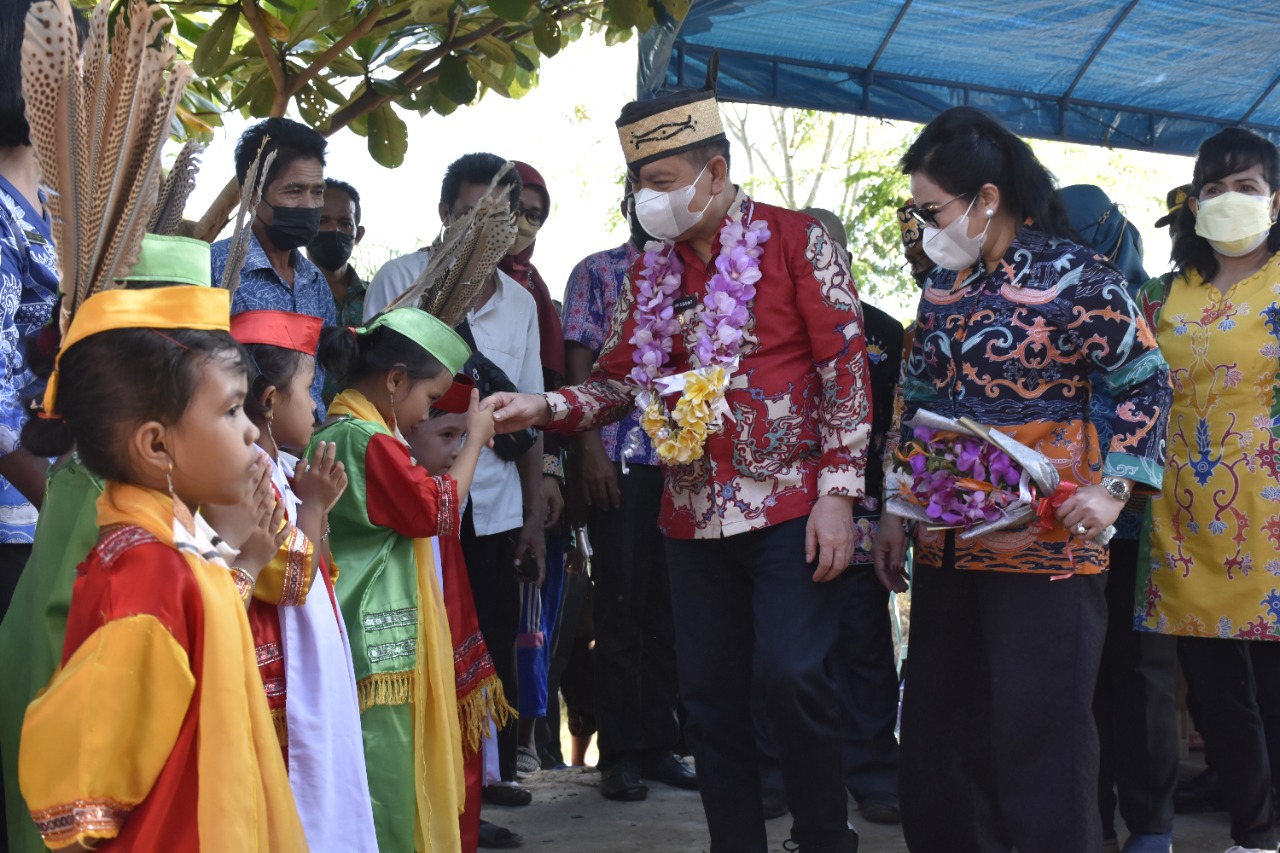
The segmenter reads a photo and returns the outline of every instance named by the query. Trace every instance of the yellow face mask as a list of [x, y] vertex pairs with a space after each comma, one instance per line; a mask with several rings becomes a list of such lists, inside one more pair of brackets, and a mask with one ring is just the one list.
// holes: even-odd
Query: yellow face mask
[[1265, 241], [1274, 222], [1271, 216], [1271, 195], [1265, 196], [1250, 195], [1232, 191], [1201, 202], [1197, 205], [1195, 233], [1209, 241], [1214, 250], [1225, 256], [1232, 257], [1243, 256], [1254, 250]]

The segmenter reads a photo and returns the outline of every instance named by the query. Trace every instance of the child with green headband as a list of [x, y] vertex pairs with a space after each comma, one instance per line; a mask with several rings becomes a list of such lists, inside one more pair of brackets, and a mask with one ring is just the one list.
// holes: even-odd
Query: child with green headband
[[[454, 330], [418, 308], [401, 308], [388, 312], [361, 329], [326, 329], [322, 336], [318, 359], [342, 379], [343, 390], [329, 408], [329, 422], [312, 439], [334, 443], [350, 484], [330, 513], [330, 547], [340, 575], [335, 589], [349, 634], [361, 710], [362, 729], [378, 844], [382, 850], [458, 849], [459, 816], [464, 804], [461, 740], [455, 690], [452, 644], [442, 597], [439, 560], [430, 538], [455, 532], [481, 449], [494, 432], [492, 415], [479, 409], [477, 394], [449, 393], [455, 375], [471, 352]], [[426, 420], [433, 405], [468, 412], [468, 440], [446, 476], [432, 476], [416, 464], [402, 435]]]

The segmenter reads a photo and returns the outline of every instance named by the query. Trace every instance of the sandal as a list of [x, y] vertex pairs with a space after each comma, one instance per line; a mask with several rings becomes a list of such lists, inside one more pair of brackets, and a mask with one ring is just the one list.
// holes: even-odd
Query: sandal
[[521, 846], [523, 842], [522, 837], [503, 827], [481, 820], [479, 828], [479, 847], [483, 849], [511, 849]]
[[531, 775], [541, 770], [541, 761], [535, 748], [528, 746], [519, 746], [516, 758], [516, 766], [517, 774], [523, 777]]

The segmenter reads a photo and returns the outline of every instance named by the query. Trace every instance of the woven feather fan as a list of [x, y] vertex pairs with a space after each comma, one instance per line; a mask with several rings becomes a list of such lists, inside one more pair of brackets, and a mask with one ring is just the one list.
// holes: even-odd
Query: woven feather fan
[[246, 260], [252, 221], [251, 213], [261, 201], [263, 190], [259, 175], [268, 175], [277, 153], [274, 149], [264, 157], [263, 153], [271, 137], [264, 137], [258, 151], [247, 172], [241, 191], [241, 196], [230, 241], [227, 258], [219, 286], [233, 293], [238, 288], [242, 269]]
[[420, 307], [452, 327], [460, 323], [516, 238], [517, 230], [505, 192], [494, 194], [500, 180], [515, 166], [508, 161], [494, 178], [488, 191], [468, 214], [444, 229], [431, 246], [429, 260], [424, 270], [407, 290], [389, 304], [386, 310], [408, 306]]
[[196, 140], [189, 140], [180, 151], [173, 165], [161, 183], [156, 204], [149, 221], [147, 232], [164, 235], [177, 235], [181, 227], [186, 203], [196, 184], [196, 178], [200, 168], [199, 156], [204, 150], [204, 145]]
[[27, 120], [49, 199], [64, 291], [62, 327], [64, 333], [72, 315], [90, 294], [111, 287], [133, 267], [156, 205], [161, 177], [160, 152], [181, 95], [194, 73], [183, 63], [175, 61], [175, 48], [162, 32], [172, 20], [147, 0], [126, 0], [109, 28], [110, 0], [102, 0], [92, 13], [89, 36], [80, 57], [69, 0], [43, 0], [32, 5], [27, 15], [21, 65]]

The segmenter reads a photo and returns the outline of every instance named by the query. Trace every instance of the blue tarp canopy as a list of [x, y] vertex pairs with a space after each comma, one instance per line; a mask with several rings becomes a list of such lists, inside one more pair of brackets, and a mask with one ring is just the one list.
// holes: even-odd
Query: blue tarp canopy
[[1017, 133], [1027, 136], [1191, 155], [1205, 137], [1226, 126], [1245, 125], [1280, 141], [1280, 7], [1278, 0], [784, 0], [695, 0], [685, 22], [655, 28], [641, 41], [639, 96], [702, 86], [710, 51], [720, 50], [720, 99], [927, 122], [945, 108], [966, 103], [996, 114]]

